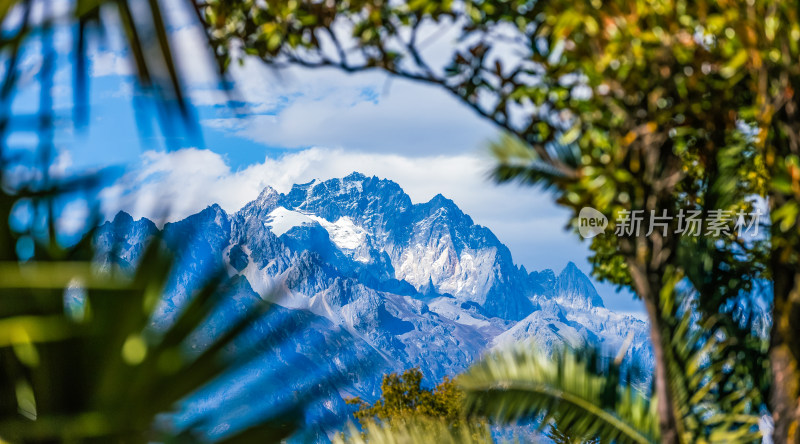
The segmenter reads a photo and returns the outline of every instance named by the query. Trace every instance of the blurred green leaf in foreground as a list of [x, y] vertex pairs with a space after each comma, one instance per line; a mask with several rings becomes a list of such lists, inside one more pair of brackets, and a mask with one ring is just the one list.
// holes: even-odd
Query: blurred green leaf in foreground
[[[57, 151], [56, 126], [65, 121], [70, 131], [87, 123], [88, 86], [87, 49], [93, 37], [102, 37], [107, 25], [103, 18], [113, 17], [120, 27], [135, 66], [139, 91], [154, 98], [165, 139], [184, 129], [197, 134], [170, 43], [163, 2], [80, 0], [62, 3], [12, 0], [0, 2], [0, 61], [3, 66], [0, 93], [0, 441], [27, 443], [84, 442], [193, 442], [203, 440], [203, 416], [179, 426], [169, 417], [179, 402], [233, 368], [244, 364], [279, 340], [268, 332], [252, 347], [238, 345], [232, 354], [230, 345], [257, 320], [267, 315], [273, 305], [263, 302], [236, 321], [204, 347], [189, 353], [186, 340], [201, 327], [228, 292], [224, 273], [208, 275], [168, 328], [152, 328], [153, 315], [176, 262], [158, 239], [151, 241], [134, 270], [120, 271], [112, 259], [100, 267], [93, 242], [99, 219], [96, 196], [106, 173], [75, 174], [53, 173], [51, 168]], [[314, 395], [300, 392], [293, 401], [247, 429], [230, 431], [220, 442], [276, 442], [288, 436], [299, 426], [301, 408]], [[52, 89], [59, 59], [54, 37], [58, 29], [73, 32], [70, 62], [75, 84], [71, 117], [53, 105]], [[65, 201], [83, 200], [90, 209], [82, 220], [83, 232], [65, 241], [58, 222]], [[21, 113], [13, 103], [23, 92], [34, 98], [32, 114]], [[31, 54], [42, 63], [34, 73], [26, 72], [23, 58]], [[30, 137], [13, 140], [20, 134], [34, 134], [33, 143]], [[181, 5], [198, 12], [193, 1]]]

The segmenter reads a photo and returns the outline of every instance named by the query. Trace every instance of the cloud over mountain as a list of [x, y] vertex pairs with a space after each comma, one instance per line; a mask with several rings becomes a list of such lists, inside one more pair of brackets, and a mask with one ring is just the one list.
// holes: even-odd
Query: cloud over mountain
[[[350, 392], [374, 400], [382, 373], [421, 366], [429, 383], [463, 370], [489, 348], [526, 340], [544, 351], [565, 344], [591, 343], [614, 355], [628, 335], [634, 335], [633, 345], [627, 352], [629, 362], [648, 367], [652, 364], [647, 325], [640, 320], [607, 309], [588, 278], [571, 262], [558, 275], [551, 270], [530, 271], [514, 263], [510, 250], [487, 228], [478, 224], [453, 201], [440, 194], [416, 204], [398, 183], [354, 172], [344, 177], [296, 184], [283, 192], [267, 186], [242, 208], [231, 214], [215, 203], [183, 219], [167, 223], [160, 229], [167, 244], [179, 254], [180, 264], [159, 310], [158, 326], [170, 321], [190, 297], [194, 283], [202, 280], [215, 266], [227, 269], [235, 303], [215, 319], [213, 332], [224, 327], [226, 320], [241, 315], [245, 302], [278, 286], [283, 290], [277, 301], [288, 316], [307, 319], [315, 325], [315, 336], [285, 345], [306, 362], [325, 362], [337, 371], [351, 371], [342, 363], [369, 357], [368, 372], [358, 375]], [[135, 263], [146, 240], [160, 230], [151, 222], [121, 213], [102, 227], [97, 241], [101, 249], [118, 252], [117, 260], [124, 266]], [[261, 364], [277, 370], [294, 364], [278, 356]], [[331, 392], [331, 415], [344, 415], [340, 396]], [[210, 395], [204, 402], [234, 402], [233, 392]], [[347, 347], [328, 350], [345, 333], [352, 341]], [[251, 399], [255, 406], [268, 401]], [[239, 377], [253, 379], [249, 372]]]

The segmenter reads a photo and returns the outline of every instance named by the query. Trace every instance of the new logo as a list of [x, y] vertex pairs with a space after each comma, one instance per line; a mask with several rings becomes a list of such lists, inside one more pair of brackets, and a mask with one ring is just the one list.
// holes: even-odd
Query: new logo
[[606, 216], [594, 208], [589, 207], [585, 207], [580, 210], [578, 220], [578, 226], [579, 234], [584, 238], [592, 238], [604, 232], [608, 224], [608, 220]]

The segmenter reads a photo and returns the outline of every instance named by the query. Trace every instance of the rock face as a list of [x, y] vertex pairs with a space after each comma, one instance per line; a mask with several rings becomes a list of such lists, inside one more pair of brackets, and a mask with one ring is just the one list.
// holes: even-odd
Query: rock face
[[[296, 185], [284, 195], [267, 186], [258, 198], [230, 216], [216, 204], [179, 222], [166, 224], [161, 232], [166, 244], [177, 253], [178, 265], [154, 323], [167, 326], [199, 281], [218, 266], [228, 270], [233, 301], [244, 301], [277, 292], [283, 316], [292, 316], [314, 326], [315, 335], [302, 335], [286, 340], [299, 365], [280, 352], [248, 371], [252, 372], [322, 365], [334, 372], [346, 372], [352, 385], [345, 389], [330, 387], [324, 404], [328, 422], [342, 421], [347, 415], [341, 395], [358, 395], [370, 400], [378, 396], [382, 373], [420, 366], [430, 384], [464, 369], [490, 347], [527, 339], [545, 350], [561, 344], [593, 343], [615, 354], [629, 333], [635, 336], [627, 358], [648, 369], [652, 361], [645, 322], [607, 310], [590, 280], [571, 262], [558, 276], [551, 270], [530, 273], [514, 264], [509, 249], [487, 228], [477, 225], [450, 200], [439, 194], [426, 203], [414, 204], [397, 183], [356, 173], [343, 178]], [[116, 253], [121, 264], [134, 264], [145, 243], [159, 232], [151, 221], [120, 214], [101, 228], [97, 243], [104, 251]], [[197, 401], [222, 403], [232, 400], [236, 390], [222, 390]], [[233, 304], [216, 322], [223, 324], [247, 304]], [[220, 418], [222, 430], [243, 419], [240, 414], [226, 423]], [[346, 348], [326, 349], [340, 343], [346, 337]], [[243, 373], [237, 381], [254, 379]]]

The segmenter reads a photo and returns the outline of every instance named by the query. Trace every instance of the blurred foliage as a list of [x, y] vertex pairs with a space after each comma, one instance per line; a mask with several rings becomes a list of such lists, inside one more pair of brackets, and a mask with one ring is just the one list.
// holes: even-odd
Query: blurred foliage
[[547, 433], [547, 437], [555, 444], [600, 444], [600, 439], [596, 437], [592, 438], [578, 435], [574, 432], [563, 430], [556, 425], [558, 424], [551, 424], [550, 428]]
[[[256, 0], [229, 2], [212, 0], [204, 4], [199, 19], [204, 20], [221, 69], [228, 65], [235, 45], [273, 64], [297, 64], [314, 67], [335, 66], [350, 72], [378, 68], [406, 78], [440, 86], [507, 133], [493, 148], [499, 162], [494, 176], [499, 180], [518, 180], [547, 187], [576, 215], [583, 206], [595, 207], [613, 221], [622, 210], [665, 211], [675, 215], [679, 210], [750, 210], [750, 196], [769, 196], [772, 235], [746, 243], [732, 234], [719, 240], [655, 233], [636, 237], [599, 236], [592, 240], [594, 275], [631, 288], [643, 299], [651, 322], [656, 364], [655, 388], [661, 439], [670, 443], [706, 433], [705, 416], [685, 406], [686, 400], [713, 394], [707, 405], [740, 411], [740, 396], [751, 411], [764, 400], [768, 389], [763, 346], [747, 321], [730, 309], [757, 278], [772, 277], [775, 290], [771, 361], [778, 387], [771, 393], [777, 440], [799, 440], [800, 344], [794, 334], [800, 319], [798, 244], [800, 237], [800, 123], [796, 96], [799, 29], [796, 3], [763, 0], [734, 2], [720, 1], [475, 1], [421, 0], [394, 2], [362, 0], [333, 2]], [[132, 18], [129, 2], [114, 2], [133, 50], [141, 83], [163, 98], [164, 110], [187, 115], [157, 1], [147, 2], [155, 50], [135, 50], [142, 46], [140, 22]], [[714, 321], [716, 337], [725, 338], [720, 368], [729, 369], [732, 356], [738, 365], [710, 387], [696, 384], [688, 356], [675, 349], [675, 340], [684, 341], [679, 284], [689, 281], [697, 293], [698, 323]], [[48, 24], [34, 30], [30, 24], [30, 0], [2, 4], [3, 24], [14, 7], [22, 7], [19, 25], [6, 27], [1, 49], [9, 61], [0, 93], [7, 113], [17, 74], [15, 65], [22, 41], [30, 34], [41, 33], [48, 49]], [[458, 27], [460, 39], [444, 71], [425, 61], [422, 35], [434, 23]], [[82, 46], [85, 27], [98, 21], [100, 0], [78, 2]], [[52, 68], [44, 58], [41, 109], [47, 111]], [[52, 142], [46, 140], [39, 146], [44, 172], [52, 159]], [[45, 111], [35, 123], [45, 129], [54, 118]], [[48, 236], [37, 236], [56, 252], [53, 229]], [[9, 128], [9, 114], [2, 115], [0, 131]], [[1, 241], [11, 251], [14, 233]], [[503, 58], [509, 47], [522, 57]], [[148, 69], [153, 54], [161, 70]]]
[[381, 386], [382, 396], [371, 405], [358, 397], [348, 399], [347, 403], [359, 407], [354, 416], [364, 428], [371, 422], [383, 422], [420, 416], [443, 419], [449, 425], [458, 428], [464, 420], [462, 409], [462, 401], [463, 395], [454, 381], [447, 377], [438, 385], [430, 390], [422, 387], [423, 374], [419, 368], [413, 368], [405, 371], [400, 375], [393, 373], [384, 376]]
[[[185, 87], [169, 36], [169, 25], [163, 2], [154, 0], [140, 2], [101, 0], [73, 0], [53, 5], [34, 0], [11, 0], [0, 4], [0, 21], [3, 25], [3, 37], [0, 41], [0, 56], [6, 64], [0, 89], [2, 132], [39, 130], [41, 161], [51, 161], [52, 147], [46, 147], [49, 134], [53, 132], [56, 123], [51, 94], [55, 66], [58, 56], [52, 40], [57, 29], [74, 28], [70, 50], [74, 55], [72, 70], [74, 96], [73, 123], [77, 126], [88, 124], [89, 65], [88, 51], [93, 42], [98, 42], [109, 32], [120, 32], [135, 69], [138, 92], [155, 99], [156, 111], [167, 139], [178, 136], [182, 130], [196, 135], [196, 127], [190, 104], [185, 95]], [[33, 43], [42, 45], [38, 55], [42, 64], [37, 80], [42, 87], [38, 113], [31, 115], [12, 113], [10, 107], [19, 84], [26, 80], [23, 62], [20, 58]], [[193, 1], [185, 0], [172, 3], [172, 8], [183, 7], [194, 12], [199, 19], [199, 7]], [[222, 75], [222, 65], [217, 71]]]
[[[415, 369], [384, 377], [382, 398], [371, 405], [356, 398], [350, 402], [361, 407], [355, 416], [361, 421], [361, 432], [351, 425], [347, 435], [339, 435], [335, 442], [405, 442], [424, 443], [447, 442], [494, 442], [484, 419], [498, 426], [517, 424], [538, 424], [555, 443], [654, 443], [660, 440], [657, 406], [651, 392], [641, 386], [641, 370], [623, 361], [627, 351], [624, 347], [613, 360], [591, 346], [560, 349], [551, 354], [542, 353], [529, 343], [521, 343], [512, 348], [493, 352], [452, 381], [447, 380], [434, 390], [420, 389], [421, 373]], [[676, 376], [670, 383], [669, 390], [676, 402], [682, 441], [694, 443], [759, 443], [760, 396], [747, 366], [734, 351], [738, 338], [727, 336], [724, 328], [714, 318], [699, 322], [692, 295], [684, 295], [681, 305], [675, 308], [679, 324], [671, 333], [666, 350], [671, 373]], [[765, 349], [766, 340], [759, 345]], [[437, 395], [443, 402], [435, 402]], [[443, 396], [449, 392], [456, 396]]]
[[613, 365], [590, 349], [578, 350], [564, 349], [549, 355], [536, 350], [529, 344], [522, 344], [511, 349], [495, 352], [470, 368], [458, 378], [459, 385], [465, 390], [468, 412], [487, 416], [498, 422], [507, 423], [523, 419], [539, 419], [543, 427], [552, 421], [561, 429], [585, 436], [600, 436], [604, 442], [634, 443], [655, 442], [658, 437], [657, 420], [653, 406], [648, 397], [623, 378], [618, 365]]
[[[231, 290], [223, 272], [205, 277], [168, 328], [155, 329], [153, 316], [176, 263], [157, 238], [150, 242], [133, 272], [119, 270], [114, 261], [117, 245], [109, 252], [97, 252], [94, 243], [99, 221], [97, 193], [106, 180], [107, 172], [83, 174], [53, 173], [56, 126], [65, 121], [55, 108], [52, 96], [58, 56], [54, 36], [57, 30], [75, 30], [70, 64], [74, 71], [74, 104], [72, 119], [66, 119], [71, 128], [88, 123], [88, 49], [93, 39], [101, 38], [107, 12], [119, 24], [136, 68], [139, 91], [154, 98], [162, 128], [168, 140], [179, 131], [195, 132], [194, 122], [174, 57], [162, 2], [84, 0], [57, 2], [16, 0], [0, 2], [0, 59], [3, 67], [0, 88], [0, 295], [0, 442], [208, 442], [206, 434], [213, 411], [193, 417], [193, 423], [178, 425], [172, 415], [186, 398], [298, 332], [285, 328], [263, 334], [257, 344], [233, 343], [272, 311], [271, 303], [258, 304], [211, 341], [196, 349], [190, 341]], [[245, 430], [229, 430], [217, 442], [276, 442], [292, 434], [301, 424], [304, 408], [318, 393], [311, 391], [295, 394], [294, 400]], [[78, 238], [65, 242], [58, 224], [64, 201], [83, 199], [90, 208]], [[14, 103], [19, 94], [38, 91], [38, 103], [25, 103], [36, 110], [30, 114], [19, 113]], [[19, 134], [35, 134], [35, 143], [10, 141]], [[24, 56], [40, 63], [32, 74], [24, 65]], [[111, 259], [98, 264], [98, 253], [110, 253]], [[187, 0], [183, 5], [198, 13], [196, 4]], [[320, 375], [320, 386], [332, 379], [331, 375]]]
[[[497, 351], [473, 366], [456, 380], [464, 390], [469, 413], [481, 415], [502, 423], [524, 420], [537, 420], [544, 426], [552, 423], [555, 427], [549, 432], [565, 442], [655, 443], [660, 440], [656, 401], [635, 383], [636, 370], [623, 365], [624, 350], [613, 360], [603, 356], [593, 348], [563, 349], [549, 356], [527, 345], [519, 345], [513, 349]], [[679, 421], [680, 438], [682, 442], [704, 443], [760, 442], [758, 395], [747, 369], [728, 348], [738, 339], [725, 336], [724, 330], [711, 320], [696, 326], [688, 302], [679, 315], [681, 321], [666, 349], [671, 373], [678, 376], [670, 382], [670, 392], [675, 400]]]
[[[214, 279], [197, 292], [172, 325], [166, 331], [158, 331], [151, 326], [153, 311], [159, 302], [171, 269], [171, 257], [154, 241], [143, 256], [134, 276], [129, 277], [117, 270], [102, 271], [88, 262], [51, 262], [41, 255], [23, 264], [13, 260], [0, 263], [0, 297], [2, 301], [0, 347], [0, 436], [13, 442], [171, 442], [176, 439], [200, 440], [201, 436], [191, 436], [208, 418], [200, 417], [186, 430], [177, 429], [162, 415], [173, 411], [184, 398], [213, 381], [225, 371], [245, 363], [279, 341], [277, 334], [234, 354], [229, 349], [235, 340], [270, 308], [267, 303], [251, 311], [201, 351], [193, 352], [187, 340], [229, 293], [219, 279]], [[279, 440], [295, 431], [302, 416], [299, 410], [304, 401], [300, 396], [298, 403], [248, 430], [235, 432], [224, 440], [235, 442], [261, 442], [266, 438]], [[79, 253], [91, 253], [86, 249], [71, 251], [70, 258]]]
[[[334, 2], [296, 1], [208, 2], [204, 15], [219, 54], [230, 58], [233, 45], [274, 65], [334, 66], [350, 72], [374, 69], [442, 87], [506, 133], [491, 147], [499, 163], [493, 176], [500, 181], [516, 180], [553, 190], [558, 202], [573, 210], [572, 228], [581, 208], [589, 206], [602, 212], [610, 219], [609, 233], [621, 211], [644, 211], [645, 227], [639, 236], [596, 236], [592, 241], [594, 275], [631, 289], [643, 300], [651, 322], [656, 364], [656, 382], [663, 441], [676, 442], [681, 434], [679, 409], [668, 388], [671, 379], [667, 355], [671, 337], [682, 322], [675, 315], [679, 299], [676, 286], [688, 281], [698, 293], [695, 308], [705, 321], [714, 320], [732, 341], [728, 352], [745, 360], [759, 403], [771, 396], [776, 440], [796, 442], [800, 437], [800, 344], [795, 329], [800, 323], [800, 265], [797, 258], [800, 234], [800, 120], [798, 63], [800, 32], [797, 3], [768, 0], [690, 2], [685, 0], [623, 1], [428, 0], [393, 2], [363, 0]], [[746, 241], [733, 233], [717, 238], [675, 235], [675, 218], [667, 234], [656, 231], [645, 237], [650, 213], [675, 215], [682, 210], [752, 212], [754, 196], [767, 197], [770, 207], [769, 233]], [[774, 284], [773, 328], [769, 356], [753, 330], [751, 315], [736, 312], [755, 281], [770, 277]], [[449, 27], [459, 34], [449, 59], [427, 59], [426, 47]], [[770, 369], [779, 385], [770, 392]]]
[[469, 419], [465, 416], [463, 406], [464, 395], [454, 380], [445, 377], [443, 381], [434, 388], [428, 389], [422, 387], [423, 373], [417, 368], [412, 368], [400, 374], [392, 373], [384, 376], [381, 386], [381, 398], [370, 404], [357, 397], [348, 399], [347, 403], [359, 407], [354, 415], [361, 425], [361, 433], [353, 426], [348, 427], [347, 434], [341, 434], [333, 441], [354, 443], [369, 442], [375, 443], [388, 442], [430, 443], [447, 442], [493, 442], [488, 425], [478, 419]]
[[464, 444], [468, 443], [483, 444], [491, 444], [495, 442], [488, 427], [471, 427], [465, 424], [456, 427], [441, 418], [421, 417], [410, 417], [387, 423], [371, 422], [365, 425], [361, 431], [352, 424], [348, 427], [347, 434], [335, 436], [333, 440], [334, 444], [342, 444], [346, 443], [355, 444], [416, 444], [420, 443], [453, 444]]

